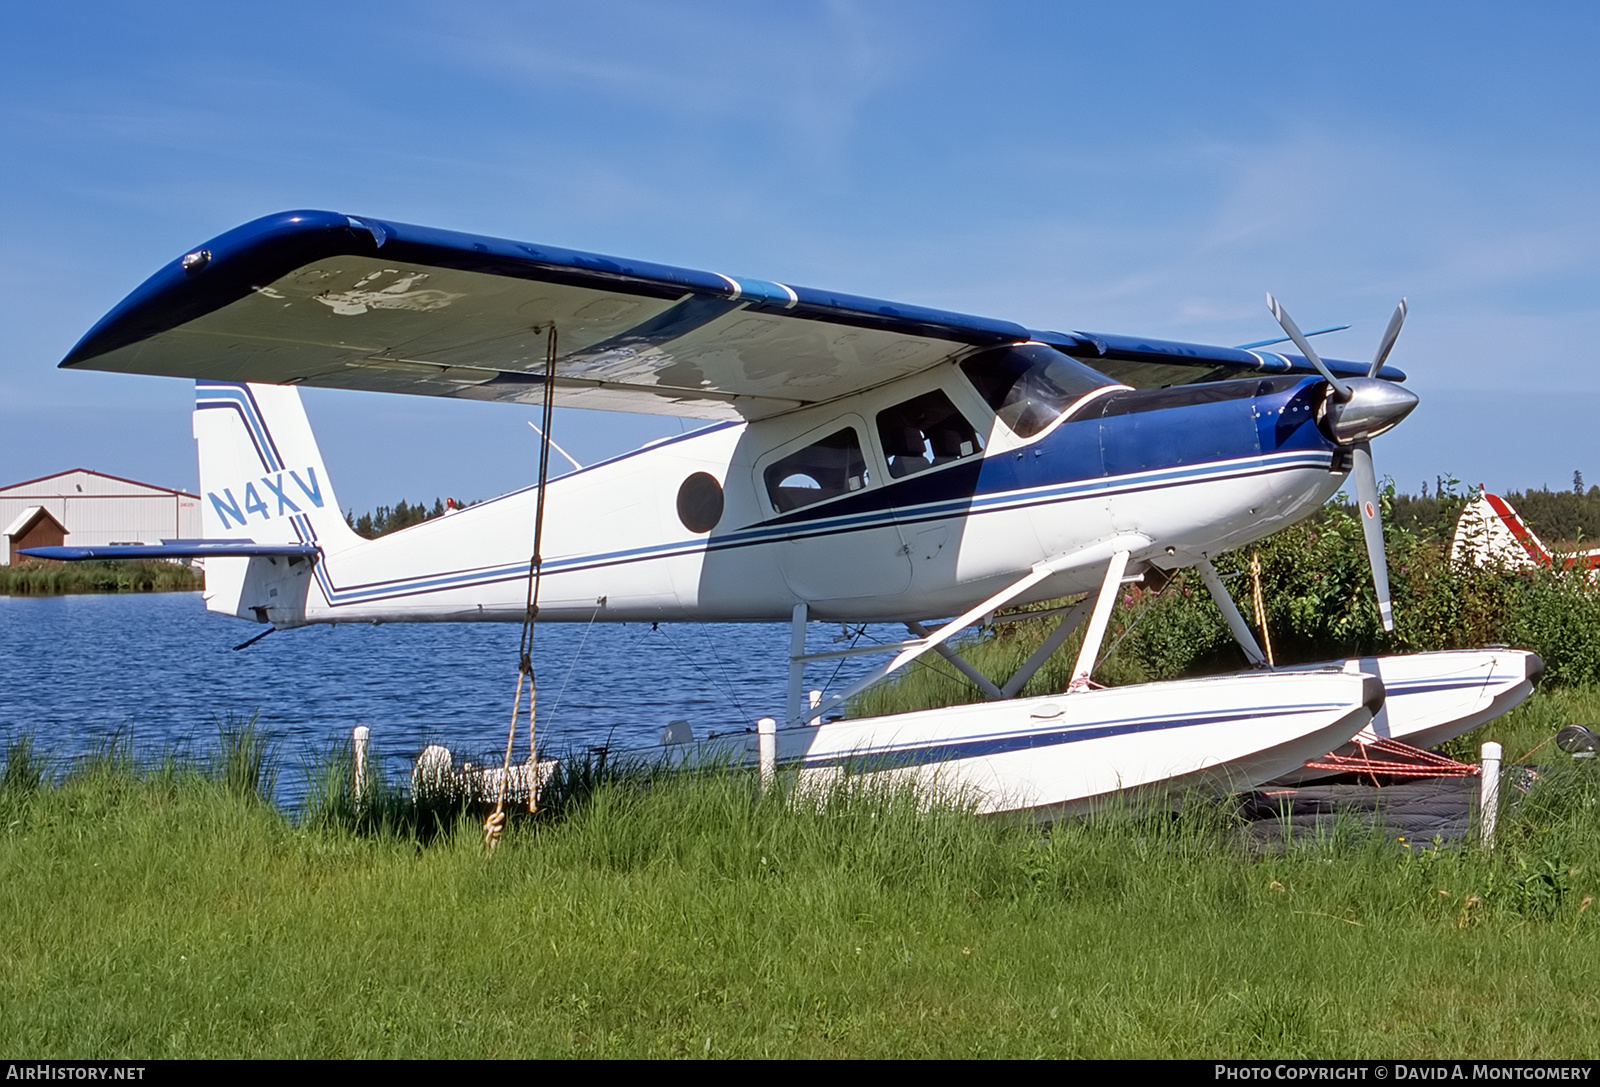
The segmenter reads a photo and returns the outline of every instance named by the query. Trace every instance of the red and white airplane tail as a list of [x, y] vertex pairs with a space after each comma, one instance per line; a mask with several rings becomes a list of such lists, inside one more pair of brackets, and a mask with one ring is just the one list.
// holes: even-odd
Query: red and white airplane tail
[[1508, 569], [1552, 568], [1589, 570], [1591, 574], [1600, 569], [1600, 549], [1568, 554], [1554, 554], [1503, 498], [1485, 491], [1464, 509], [1458, 523], [1452, 546], [1453, 560], [1483, 565], [1497, 564]]

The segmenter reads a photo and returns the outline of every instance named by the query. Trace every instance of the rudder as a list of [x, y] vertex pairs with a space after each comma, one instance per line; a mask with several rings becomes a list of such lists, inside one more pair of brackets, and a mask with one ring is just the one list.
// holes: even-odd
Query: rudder
[[[286, 386], [198, 381], [193, 426], [198, 448], [203, 533], [207, 540], [252, 540], [257, 544], [312, 543], [325, 555], [363, 542], [346, 524], [297, 390]], [[308, 564], [269, 559], [217, 558], [207, 560], [207, 609], [284, 626], [304, 622], [308, 591], [315, 592]]]
[[314, 542], [335, 550], [359, 541], [344, 520], [297, 389], [291, 387], [236, 383], [197, 382], [194, 431], [198, 446], [203, 526], [207, 539], [251, 538], [261, 543]]

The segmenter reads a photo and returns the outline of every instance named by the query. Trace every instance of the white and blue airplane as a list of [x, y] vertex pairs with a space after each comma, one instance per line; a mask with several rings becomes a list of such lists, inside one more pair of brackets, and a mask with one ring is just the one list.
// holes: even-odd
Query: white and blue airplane
[[[1374, 664], [1090, 692], [1089, 677], [1118, 585], [1150, 571], [1197, 567], [1252, 663], [1265, 659], [1208, 560], [1314, 513], [1354, 476], [1384, 627], [1392, 627], [1370, 440], [1398, 424], [1418, 402], [1386, 362], [1406, 312], [1402, 301], [1370, 363], [1323, 361], [1273, 298], [1268, 304], [1302, 354], [1211, 346], [1081, 332], [1060, 332], [812, 289], [318, 211], [293, 211], [257, 220], [215, 238], [162, 268], [99, 322], [61, 366], [194, 378], [205, 538], [137, 547], [40, 549], [46, 558], [205, 556], [207, 608], [283, 629], [321, 622], [525, 621], [541, 492], [538, 621], [784, 622], [793, 625], [791, 686], [776, 758], [806, 768], [840, 765], [867, 752], [904, 765], [953, 767], [965, 787], [982, 778], [988, 808], [1058, 811], [1140, 783], [1264, 780], [1339, 746], [1387, 712]], [[706, 418], [707, 427], [369, 542], [348, 528], [294, 386], [304, 385]], [[992, 705], [815, 725], [864, 686], [932, 650], [948, 656], [993, 700]], [[823, 702], [801, 697], [807, 621], [904, 622], [914, 636], [866, 680]], [[1087, 593], [1023, 670], [1002, 682], [977, 674], [949, 645], [950, 638], [1002, 607]], [[1071, 690], [1052, 700], [1016, 699], [1024, 683], [1086, 618], [1090, 623]], [[1454, 687], [1493, 701], [1532, 677], [1531, 654], [1477, 657]]]

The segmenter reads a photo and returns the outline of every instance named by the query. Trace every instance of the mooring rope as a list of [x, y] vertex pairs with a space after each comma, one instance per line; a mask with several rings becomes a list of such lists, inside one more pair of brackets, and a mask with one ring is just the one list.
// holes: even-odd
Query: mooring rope
[[535, 727], [537, 694], [531, 655], [537, 615], [542, 559], [542, 538], [551, 448], [557, 332], [553, 322], [548, 328], [546, 369], [543, 392], [540, 435], [541, 439], [532, 555], [530, 559], [526, 607], [519, 645], [517, 684], [509, 723], [507, 742], [495, 807], [484, 825], [485, 846], [492, 853], [506, 824], [504, 806], [509, 783], [511, 759], [525, 680], [529, 694], [528, 719], [530, 762], [534, 767], [534, 779], [530, 784], [529, 812], [536, 809], [538, 782]]
[[1252, 595], [1254, 614], [1261, 635], [1269, 669], [1275, 667], [1272, 645], [1267, 624], [1261, 581], [1261, 569], [1259, 559], [1259, 551], [1255, 549], [1252, 553], [1249, 569], [1252, 583]]

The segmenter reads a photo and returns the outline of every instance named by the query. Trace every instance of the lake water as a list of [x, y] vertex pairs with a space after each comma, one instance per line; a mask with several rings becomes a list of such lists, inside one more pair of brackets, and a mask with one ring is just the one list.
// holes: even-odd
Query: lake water
[[[274, 633], [241, 652], [232, 649], [264, 628], [206, 612], [198, 593], [0, 597], [0, 739], [26, 732], [60, 762], [99, 748], [115, 736], [142, 759], [177, 751], [204, 755], [214, 747], [221, 723], [254, 717], [278, 746], [280, 802], [294, 804], [304, 790], [301, 768], [366, 724], [386, 775], [403, 782], [420, 750], [429, 743], [443, 743], [458, 756], [500, 761], [515, 687], [519, 628], [509, 624], [414, 624], [318, 626]], [[544, 625], [536, 632], [534, 660], [539, 689], [540, 751], [559, 754], [601, 745], [624, 748], [654, 744], [670, 719], [690, 720], [696, 736], [751, 728], [760, 716], [782, 717], [787, 679], [788, 626], [719, 624]], [[883, 658], [873, 655], [812, 664], [806, 686], [837, 690]], [[833, 649], [841, 628], [812, 624], [810, 650]], [[907, 636], [897, 627], [869, 627], [864, 639], [892, 642]], [[527, 756], [525, 716], [514, 757]]]

